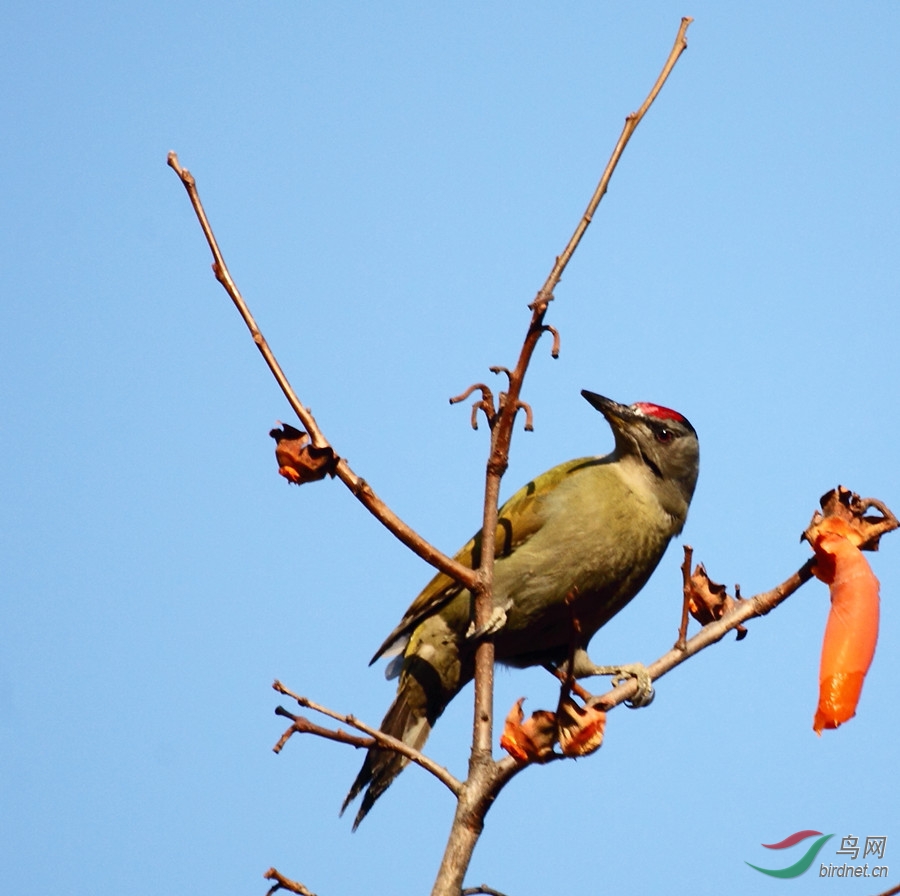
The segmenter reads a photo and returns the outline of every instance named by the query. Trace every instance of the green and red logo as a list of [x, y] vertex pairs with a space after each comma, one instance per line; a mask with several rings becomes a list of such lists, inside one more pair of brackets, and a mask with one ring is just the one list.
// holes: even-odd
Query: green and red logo
[[822, 835], [820, 831], [810, 830], [805, 830], [797, 832], [774, 844], [761, 844], [764, 848], [779, 850], [789, 848], [811, 837], [817, 837], [800, 859], [788, 867], [779, 869], [768, 869], [746, 862], [751, 868], [767, 875], [778, 878], [792, 878], [797, 877], [807, 871], [815, 860], [824, 843], [831, 838], [834, 834]]

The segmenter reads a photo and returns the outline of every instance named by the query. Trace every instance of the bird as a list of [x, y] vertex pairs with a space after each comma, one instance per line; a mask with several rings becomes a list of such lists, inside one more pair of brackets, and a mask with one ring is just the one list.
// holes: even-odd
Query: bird
[[[614, 451], [604, 456], [582, 457], [557, 465], [526, 484], [499, 508], [495, 550], [492, 624], [496, 662], [519, 668], [537, 665], [565, 668], [571, 657], [574, 677], [610, 673], [610, 668], [594, 665], [586, 650], [593, 635], [637, 595], [658, 565], [670, 540], [682, 531], [699, 474], [699, 445], [696, 431], [683, 414], [648, 401], [625, 405], [584, 389], [580, 394], [605, 417], [615, 437]], [[421, 750], [439, 715], [474, 674], [474, 657], [480, 633], [473, 633], [474, 595], [443, 572], [437, 574], [425, 587], [369, 662], [398, 653], [388, 670], [399, 676], [396, 696], [381, 724], [381, 731]], [[341, 809], [341, 814], [365, 788], [353, 831], [409, 760], [395, 751], [372, 745]], [[477, 534], [455, 555], [458, 562], [474, 569], [480, 565], [481, 533]], [[573, 633], [572, 616], [579, 621]]]

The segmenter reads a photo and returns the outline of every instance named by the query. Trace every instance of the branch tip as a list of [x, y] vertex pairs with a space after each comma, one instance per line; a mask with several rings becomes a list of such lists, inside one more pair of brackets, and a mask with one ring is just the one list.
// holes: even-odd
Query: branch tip
[[170, 151], [167, 156], [167, 163], [176, 173], [185, 185], [193, 189], [196, 186], [194, 178], [188, 170], [181, 167], [179, 160], [175, 151]]
[[312, 892], [301, 883], [285, 877], [273, 867], [264, 872], [264, 879], [275, 881], [275, 885], [269, 889], [266, 896], [271, 896], [279, 890], [283, 889], [301, 896], [316, 896]]
[[482, 394], [482, 400], [486, 402], [493, 403], [493, 395], [489, 387], [483, 383], [475, 383], [469, 387], [462, 393], [449, 399], [450, 404], [454, 404], [462, 402], [472, 395], [476, 390], [480, 390]]
[[551, 351], [551, 357], [555, 359], [559, 357], [560, 349], [560, 335], [556, 328], [550, 325], [543, 324], [542, 328], [542, 332], [550, 332], [553, 336], [553, 341]]
[[530, 432], [534, 430], [533, 421], [533, 414], [531, 406], [526, 402], [520, 400], [516, 402], [517, 410], [524, 410], [526, 414], [525, 431]]

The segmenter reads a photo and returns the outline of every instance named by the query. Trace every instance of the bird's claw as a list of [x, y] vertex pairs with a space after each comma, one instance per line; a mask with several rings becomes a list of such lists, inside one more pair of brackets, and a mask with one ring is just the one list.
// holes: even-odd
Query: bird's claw
[[615, 688], [633, 679], [637, 682], [637, 693], [629, 700], [624, 701], [626, 706], [633, 709], [645, 707], [651, 704], [655, 696], [652, 680], [646, 667], [641, 662], [616, 666], [593, 666], [589, 674], [611, 676], [611, 685]]
[[612, 676], [611, 683], [615, 688], [633, 678], [637, 683], [637, 691], [634, 697], [624, 702], [626, 706], [633, 709], [649, 706], [653, 701], [655, 694], [651, 678], [647, 669], [642, 663], [634, 663], [616, 667], [609, 667], [610, 671], [606, 673]]
[[[644, 664], [636, 663], [613, 666], [600, 666], [593, 663], [584, 648], [577, 648], [571, 659], [571, 674], [577, 679], [593, 676], [611, 676], [613, 688], [625, 683], [631, 678], [637, 681], [637, 690], [636, 695], [624, 703], [630, 708], [638, 708], [647, 706], [653, 701], [655, 694], [649, 672]], [[569, 674], [569, 660], [556, 667], [557, 674], [565, 675]]]
[[476, 627], [473, 621], [466, 632], [466, 640], [479, 640], [496, 633], [502, 629], [505, 625], [507, 620], [507, 612], [511, 607], [513, 602], [511, 599], [502, 605], [494, 608], [488, 621], [482, 626]]

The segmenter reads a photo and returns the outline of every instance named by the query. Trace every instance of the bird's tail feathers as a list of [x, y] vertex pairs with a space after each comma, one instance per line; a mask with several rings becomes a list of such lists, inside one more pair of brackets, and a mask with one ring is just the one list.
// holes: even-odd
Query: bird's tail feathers
[[[434, 717], [426, 712], [421, 697], [421, 685], [413, 678], [404, 675], [396, 696], [381, 725], [381, 730], [417, 750], [423, 747], [430, 733]], [[352, 825], [354, 831], [380, 796], [409, 762], [408, 758], [393, 750], [376, 747], [370, 747], [362, 767], [341, 807], [341, 815], [350, 803], [365, 789], [361, 805]]]

